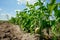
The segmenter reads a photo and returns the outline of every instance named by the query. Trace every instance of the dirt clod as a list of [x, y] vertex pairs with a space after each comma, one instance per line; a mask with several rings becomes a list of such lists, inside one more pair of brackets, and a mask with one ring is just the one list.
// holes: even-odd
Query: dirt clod
[[36, 37], [36, 36], [32, 34], [32, 35], [29, 33], [25, 33], [21, 30], [20, 29], [18, 25], [14, 25], [9, 23], [4, 23], [6, 22], [2, 23], [2, 25], [0, 22], [0, 40], [39, 40], [39, 37]]

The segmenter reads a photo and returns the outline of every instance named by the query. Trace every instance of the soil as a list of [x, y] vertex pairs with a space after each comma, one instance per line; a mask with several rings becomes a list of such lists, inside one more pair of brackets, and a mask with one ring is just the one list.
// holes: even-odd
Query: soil
[[0, 40], [40, 40], [39, 37], [41, 37], [37, 34], [24, 33], [19, 27], [18, 25], [14, 25], [8, 22], [1, 22], [0, 25]]
[[[42, 30], [42, 34], [44, 34], [42, 36], [38, 34], [30, 34], [30, 33], [26, 33], [20, 29], [20, 27], [18, 25], [15, 25], [8, 22], [0, 22], [0, 40], [52, 40], [53, 34], [51, 33], [51, 31], [49, 32], [49, 35], [47, 34], [47, 32], [46, 32], [48, 30], [44, 29]], [[59, 36], [57, 40], [60, 40], [60, 37]], [[50, 30], [51, 30], [51, 29]]]

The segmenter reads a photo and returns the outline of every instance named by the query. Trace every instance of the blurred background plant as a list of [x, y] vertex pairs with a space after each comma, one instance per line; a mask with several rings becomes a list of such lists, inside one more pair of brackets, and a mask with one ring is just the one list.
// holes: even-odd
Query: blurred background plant
[[[42, 30], [46, 28], [47, 29], [47, 34], [49, 35], [49, 29], [51, 29], [52, 32], [54, 34], [54, 38], [56, 38], [57, 34], [60, 34], [60, 10], [58, 8], [60, 8], [60, 3], [56, 3], [56, 0], [50, 0], [50, 3], [47, 3], [45, 7], [44, 3], [46, 0], [43, 0], [43, 2], [41, 2], [41, 0], [39, 0], [34, 5], [30, 4], [27, 2], [26, 6], [28, 7], [23, 10], [23, 11], [16, 11], [16, 17], [15, 18], [13, 17], [9, 20], [12, 23], [19, 25], [22, 30], [26, 31], [26, 32], [28, 32], [28, 33], [38, 33], [38, 34], [42, 34]], [[52, 17], [52, 15], [55, 17]], [[54, 14], [53, 14], [54, 11]], [[51, 19], [53, 19], [51, 20]], [[51, 17], [51, 18], [50, 17]], [[60, 35], [59, 35], [60, 36]], [[55, 40], [55, 39], [54, 40]]]

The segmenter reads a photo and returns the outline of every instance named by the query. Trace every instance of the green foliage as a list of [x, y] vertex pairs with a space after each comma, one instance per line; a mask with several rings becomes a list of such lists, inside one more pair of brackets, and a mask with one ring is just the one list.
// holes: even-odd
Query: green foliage
[[[16, 13], [17, 13], [15, 18], [11, 18], [11, 22], [16, 24], [20, 25], [20, 26], [23, 30], [27, 32], [34, 33], [36, 28], [39, 28], [40, 34], [41, 32], [44, 28], [48, 28], [46, 29], [49, 31], [49, 28], [52, 28], [52, 32], [53, 30], [55, 35], [56, 30], [56, 26], [57, 28], [56, 23], [59, 22], [60, 24], [60, 10], [57, 8], [60, 7], [60, 5], [59, 7], [60, 3], [56, 3], [56, 0], [50, 0], [50, 3], [46, 3], [48, 4], [45, 6], [43, 4], [41, 1], [42, 0], [38, 0], [38, 2], [36, 2], [33, 6], [32, 4], [28, 4], [28, 1], [26, 6], [28, 7], [22, 11], [16, 11]], [[52, 16], [52, 12], [54, 11], [54, 17], [57, 19], [50, 20], [49, 17]], [[40, 7], [36, 9], [35, 7], [38, 6]], [[55, 31], [54, 32], [54, 30], [55, 30]], [[49, 32], [48, 32], [48, 33], [49, 33]]]
[[16, 20], [13, 16], [9, 21], [10, 22], [15, 24]]

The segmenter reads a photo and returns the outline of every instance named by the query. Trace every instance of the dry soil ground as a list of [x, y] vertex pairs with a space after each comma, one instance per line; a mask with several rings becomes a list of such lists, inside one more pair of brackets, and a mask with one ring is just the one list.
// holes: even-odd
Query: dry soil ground
[[[51, 32], [49, 37], [47, 33], [46, 34], [46, 29], [43, 30], [44, 35], [40, 36], [42, 35], [34, 34], [26, 33], [21, 30], [18, 25], [14, 25], [8, 22], [1, 22], [0, 20], [0, 40], [51, 40], [51, 34], [52, 36]], [[60, 40], [60, 36], [59, 39]]]
[[37, 34], [32, 34], [32, 35], [29, 33], [25, 33], [21, 30], [20, 29], [18, 25], [14, 25], [7, 22], [1, 22], [0, 25], [0, 40], [40, 40], [39, 37], [39, 35]]

